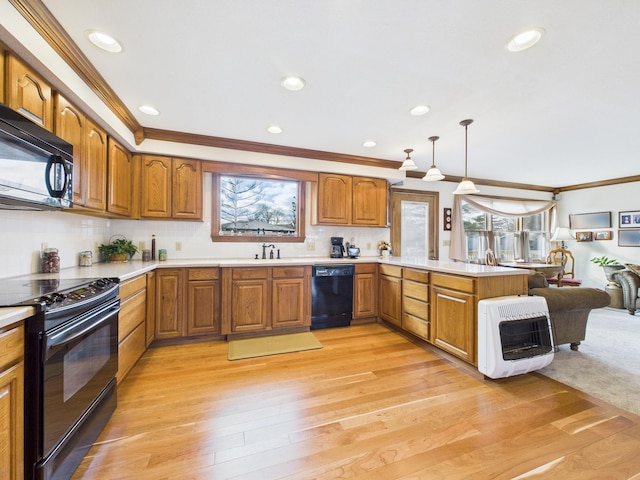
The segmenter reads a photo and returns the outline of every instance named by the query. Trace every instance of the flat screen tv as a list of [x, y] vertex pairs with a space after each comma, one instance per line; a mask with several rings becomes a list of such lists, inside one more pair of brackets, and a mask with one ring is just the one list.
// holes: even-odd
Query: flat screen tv
[[612, 216], [610, 211], [606, 212], [574, 214], [569, 214], [569, 228], [573, 230], [608, 228], [612, 228]]

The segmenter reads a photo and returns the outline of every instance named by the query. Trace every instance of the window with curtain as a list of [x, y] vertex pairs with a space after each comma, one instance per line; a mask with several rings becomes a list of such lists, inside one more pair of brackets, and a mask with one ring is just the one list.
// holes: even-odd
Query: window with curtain
[[544, 262], [549, 248], [550, 231], [555, 227], [555, 202], [549, 201], [514, 199], [499, 197], [488, 197], [473, 195], [462, 195], [455, 198], [450, 258], [473, 263], [484, 263], [486, 251], [490, 248], [498, 261], [504, 263], [517, 261]]

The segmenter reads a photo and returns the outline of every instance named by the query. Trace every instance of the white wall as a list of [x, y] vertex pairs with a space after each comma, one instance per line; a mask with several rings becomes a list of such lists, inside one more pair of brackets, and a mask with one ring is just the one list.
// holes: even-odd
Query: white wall
[[625, 184], [565, 192], [557, 196], [559, 213], [559, 219], [561, 226], [569, 226], [568, 214], [611, 211], [613, 219], [613, 228], [604, 230], [611, 230], [613, 234], [612, 240], [606, 241], [578, 242], [569, 242], [568, 247], [575, 256], [576, 264], [575, 269], [576, 277], [583, 281], [583, 286], [588, 286], [602, 288], [606, 285], [606, 279], [601, 268], [589, 261], [591, 257], [604, 255], [615, 258], [621, 263], [633, 263], [640, 264], [640, 247], [619, 247], [617, 238], [618, 228], [618, 215], [619, 211], [640, 210], [640, 182], [634, 182]]

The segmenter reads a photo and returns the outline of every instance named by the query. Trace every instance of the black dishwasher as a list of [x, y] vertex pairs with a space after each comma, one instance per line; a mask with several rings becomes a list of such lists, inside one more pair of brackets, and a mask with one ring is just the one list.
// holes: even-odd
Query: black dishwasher
[[353, 309], [353, 286], [354, 264], [341, 264], [339, 265], [316, 265], [312, 267], [312, 296], [311, 329], [316, 329], [349, 326], [351, 322]]

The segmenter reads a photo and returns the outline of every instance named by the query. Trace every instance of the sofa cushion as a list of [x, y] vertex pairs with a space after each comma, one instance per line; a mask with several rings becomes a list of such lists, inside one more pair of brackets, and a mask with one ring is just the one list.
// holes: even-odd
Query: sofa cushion
[[543, 273], [538, 272], [528, 275], [528, 289], [537, 288], [545, 288], [549, 286], [548, 282]]
[[640, 276], [640, 265], [632, 264], [625, 264], [625, 265], [628, 269], [632, 271], [636, 274]]

